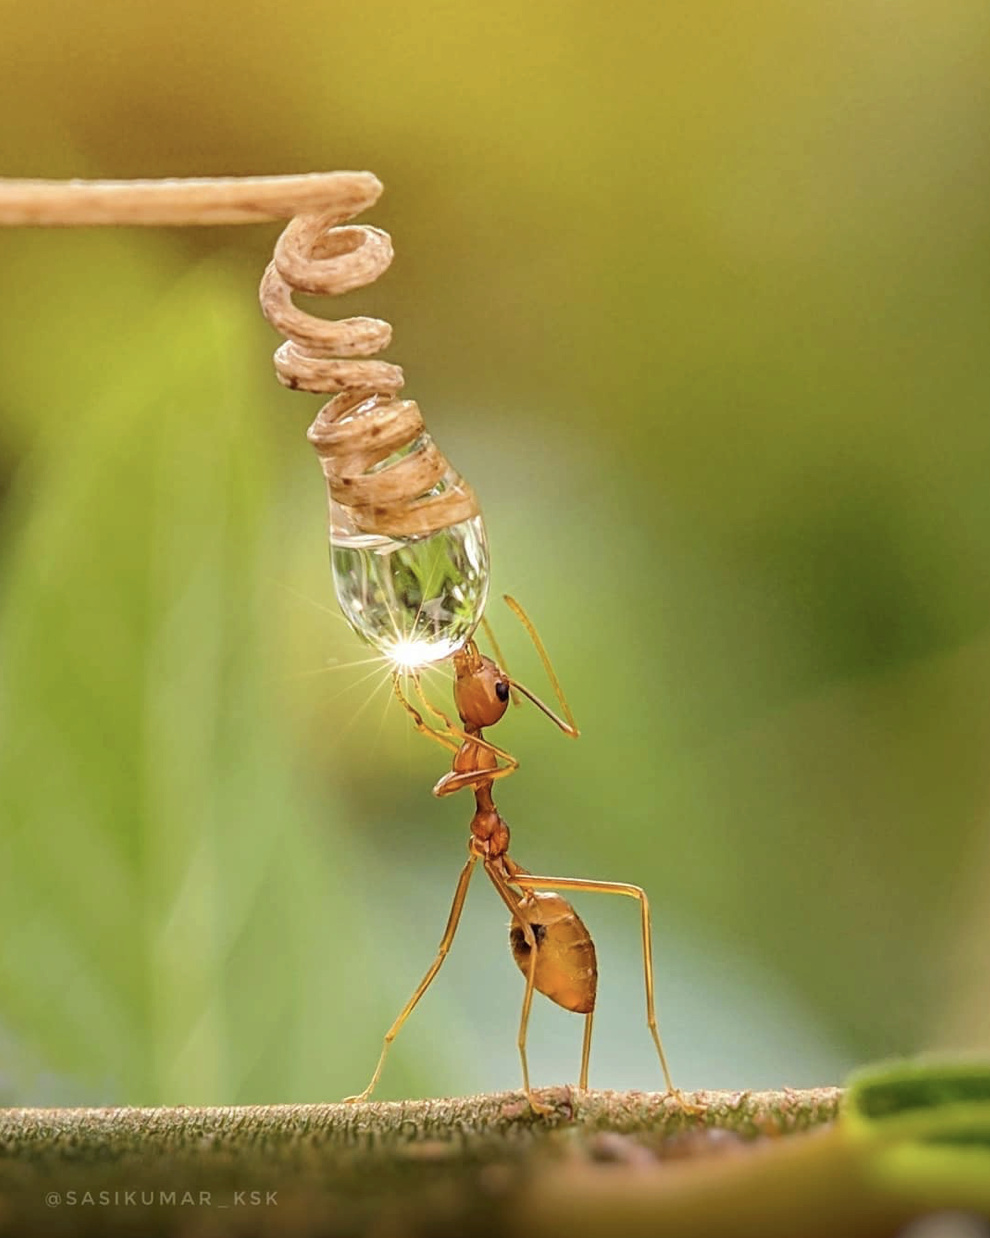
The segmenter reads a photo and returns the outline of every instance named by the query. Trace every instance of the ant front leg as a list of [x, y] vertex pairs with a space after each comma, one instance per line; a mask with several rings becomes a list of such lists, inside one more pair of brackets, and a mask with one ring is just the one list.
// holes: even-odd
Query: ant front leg
[[673, 1095], [687, 1108], [681, 1093], [673, 1084], [659, 1032], [655, 1007], [651, 920], [648, 898], [644, 890], [633, 884], [569, 878], [545, 877], [519, 872], [512, 875], [512, 884], [526, 890], [564, 890], [593, 893], [619, 894], [637, 899], [641, 909], [641, 923], [647, 1018], [648, 1026], [657, 1050], [668, 1094]]
[[[499, 756], [505, 758], [508, 764], [504, 766], [492, 768], [451, 772], [443, 776], [433, 788], [433, 794], [442, 797], [466, 787], [475, 787], [494, 782], [515, 772], [519, 766], [518, 760], [502, 750], [482, 741], [481, 746], [489, 749]], [[480, 743], [475, 739], [469, 736], [468, 743]]]
[[506, 766], [483, 770], [452, 772], [440, 779], [432, 791], [436, 796], [443, 796], [463, 788], [497, 780], [515, 771], [520, 766], [517, 759], [480, 736], [473, 736], [453, 726], [445, 714], [433, 705], [426, 696], [417, 675], [414, 679], [417, 692], [426, 709], [442, 722], [444, 729], [440, 731], [431, 728], [425, 721], [422, 715], [405, 695], [400, 684], [398, 673], [394, 672], [392, 678], [394, 694], [402, 706], [410, 716], [418, 732], [438, 743], [448, 751], [458, 754], [465, 745], [473, 745], [506, 762]]
[[386, 1034], [378, 1063], [369, 1083], [362, 1093], [344, 1098], [345, 1103], [359, 1103], [368, 1099], [377, 1084], [382, 1072], [390, 1046], [405, 1022], [437, 974], [449, 950], [456, 932], [466, 898], [469, 882], [478, 856], [471, 854], [459, 877], [446, 927], [440, 942], [436, 957], [412, 996], [403, 1008]]
[[[427, 696], [421, 682], [417, 676], [415, 683], [417, 693], [424, 707], [443, 724], [443, 732], [427, 731], [435, 738], [445, 735], [452, 746], [455, 739], [461, 741], [455, 751], [461, 752], [467, 745], [491, 753], [497, 762], [491, 766], [474, 770], [454, 770], [443, 776], [433, 788], [433, 792], [438, 798], [464, 788], [492, 782], [513, 772], [520, 766], [518, 760], [480, 735], [471, 735], [453, 725], [447, 715], [433, 704]], [[416, 719], [421, 717], [404, 699], [400, 698]], [[506, 762], [502, 768], [497, 765], [498, 758]]]
[[[402, 690], [397, 672], [393, 672], [392, 678], [394, 695], [412, 719], [417, 731], [438, 743], [447, 750], [456, 753], [461, 746], [448, 735], [437, 731], [427, 725], [419, 712], [407, 699]], [[423, 694], [418, 677], [414, 680], [422, 698]]]

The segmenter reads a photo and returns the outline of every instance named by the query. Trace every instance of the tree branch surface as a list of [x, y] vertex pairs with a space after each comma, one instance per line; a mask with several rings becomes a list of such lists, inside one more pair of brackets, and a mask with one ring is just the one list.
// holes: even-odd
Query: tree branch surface
[[644, 1180], [687, 1164], [738, 1158], [760, 1144], [782, 1145], [832, 1121], [838, 1111], [840, 1091], [830, 1087], [807, 1091], [697, 1092], [679, 1099], [659, 1093], [579, 1092], [568, 1087], [538, 1093], [553, 1112], [536, 1116], [521, 1093], [355, 1105], [333, 1104], [201, 1108], [13, 1109], [0, 1111], [0, 1232], [185, 1234], [276, 1233], [403, 1237], [555, 1233], [556, 1204], [548, 1221], [540, 1218], [541, 1185], [545, 1179], [574, 1203], [599, 1177], [631, 1172]]
[[535, 1115], [522, 1093], [507, 1093], [458, 1098], [358, 1104], [323, 1104], [196, 1108], [14, 1109], [0, 1111], [0, 1146], [5, 1154], [41, 1160], [64, 1156], [71, 1147], [73, 1160], [91, 1154], [102, 1161], [137, 1155], [208, 1154], [219, 1151], [240, 1156], [293, 1154], [302, 1146], [315, 1156], [320, 1149], [398, 1150], [422, 1140], [452, 1142], [461, 1147], [483, 1146], [494, 1140], [534, 1142], [556, 1131], [671, 1134], [716, 1127], [743, 1135], [778, 1134], [805, 1129], [832, 1119], [837, 1112], [840, 1090], [831, 1086], [808, 1091], [700, 1092], [686, 1095], [683, 1102], [662, 1093], [579, 1092], [567, 1087], [540, 1091], [539, 1098], [554, 1107], [550, 1116]]

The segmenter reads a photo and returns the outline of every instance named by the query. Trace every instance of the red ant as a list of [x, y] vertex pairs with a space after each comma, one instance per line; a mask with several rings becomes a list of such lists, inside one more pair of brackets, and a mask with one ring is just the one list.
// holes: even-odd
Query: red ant
[[[526, 1053], [527, 1028], [534, 988], [564, 1008], [585, 1015], [579, 1089], [587, 1090], [592, 1026], [597, 986], [597, 961], [592, 937], [575, 911], [555, 890], [627, 895], [638, 900], [640, 905], [648, 1025], [658, 1053], [668, 1093], [679, 1095], [674, 1089], [657, 1025], [654, 997], [650, 911], [645, 891], [633, 884], [533, 875], [508, 856], [510, 831], [491, 798], [492, 784], [519, 768], [516, 759], [484, 738], [483, 731], [504, 716], [514, 689], [529, 699], [568, 736], [580, 735], [540, 637], [519, 604], [508, 595], [504, 599], [526, 628], [541, 658], [565, 718], [558, 715], [469, 640], [454, 655], [454, 701], [464, 729], [458, 728], [427, 700], [418, 676], [413, 681], [424, 707], [443, 725], [439, 731], [427, 725], [421, 713], [404, 697], [397, 671], [393, 676], [394, 692], [420, 731], [453, 753], [452, 769], [437, 782], [432, 792], [440, 797], [470, 786], [476, 795], [467, 860], [457, 884], [449, 917], [434, 961], [385, 1036], [381, 1056], [366, 1090], [346, 1099], [355, 1103], [368, 1099], [379, 1080], [390, 1045], [440, 969], [455, 936], [472, 874], [478, 860], [511, 914], [510, 943], [515, 961], [527, 979], [518, 1038], [525, 1093], [537, 1113], [551, 1112], [532, 1095]], [[485, 627], [500, 662], [504, 661], [486, 622]]]

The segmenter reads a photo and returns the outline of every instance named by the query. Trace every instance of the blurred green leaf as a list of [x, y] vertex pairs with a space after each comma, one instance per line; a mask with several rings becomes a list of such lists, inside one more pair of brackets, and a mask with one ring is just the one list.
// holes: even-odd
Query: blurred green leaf
[[864, 1163], [868, 1176], [884, 1189], [932, 1208], [972, 1208], [990, 1212], [990, 1065], [983, 1063], [934, 1063], [921, 1061], [887, 1065], [860, 1072], [851, 1081], [843, 1104], [842, 1125], [864, 1149]]
[[7, 560], [1, 623], [0, 753], [0, 930], [5, 952], [0, 977], [0, 1023], [29, 1038], [53, 1066], [88, 1079], [109, 1098], [147, 1101], [228, 1101], [239, 1096], [265, 1060], [264, 1086], [299, 1087], [301, 1012], [320, 1022], [322, 1005], [304, 992], [346, 903], [292, 783], [258, 665], [263, 644], [259, 583], [266, 575], [263, 519], [269, 504], [266, 427], [242, 377], [255, 332], [253, 304], [240, 298], [221, 265], [211, 262], [173, 289], [99, 395], [26, 463], [18, 479], [19, 533]]

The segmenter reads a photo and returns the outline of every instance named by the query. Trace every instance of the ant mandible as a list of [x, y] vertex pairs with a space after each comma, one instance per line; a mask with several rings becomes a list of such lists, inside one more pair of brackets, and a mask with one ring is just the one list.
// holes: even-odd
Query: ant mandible
[[[507, 594], [504, 599], [525, 627], [538, 652], [565, 718], [561, 717], [490, 658], [481, 654], [471, 638], [454, 655], [454, 702], [464, 728], [458, 728], [427, 699], [417, 674], [413, 681], [423, 705], [443, 726], [434, 730], [403, 694], [398, 672], [393, 672], [393, 689], [419, 731], [453, 752], [452, 769], [432, 788], [435, 795], [444, 796], [469, 786], [475, 792], [475, 807], [468, 846], [469, 856], [458, 880], [449, 917], [434, 962], [386, 1034], [378, 1063], [367, 1087], [347, 1102], [366, 1101], [378, 1083], [390, 1045], [438, 972], [454, 940], [473, 871], [478, 860], [511, 914], [510, 943], [515, 961], [527, 979], [518, 1039], [525, 1093], [534, 1111], [547, 1114], [551, 1110], [535, 1098], [530, 1086], [526, 1049], [527, 1028], [534, 988], [564, 1008], [585, 1015], [579, 1088], [587, 1091], [592, 1027], [597, 987], [596, 950], [587, 928], [558, 890], [625, 895], [639, 900], [648, 1026], [658, 1053], [668, 1094], [680, 1095], [673, 1086], [657, 1024], [654, 996], [650, 910], [645, 890], [633, 884], [533, 875], [508, 856], [510, 830], [492, 800], [492, 785], [517, 770], [519, 761], [484, 738], [483, 729], [495, 725], [505, 713], [514, 689], [530, 700], [569, 737], [580, 735], [538, 632], [518, 603]], [[505, 663], [487, 623], [485, 627], [499, 661]]]

